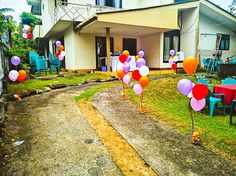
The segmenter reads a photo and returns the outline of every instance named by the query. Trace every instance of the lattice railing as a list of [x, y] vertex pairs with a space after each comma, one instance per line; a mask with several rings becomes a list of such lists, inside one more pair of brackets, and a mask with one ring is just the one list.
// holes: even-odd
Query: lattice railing
[[84, 5], [80, 4], [68, 3], [61, 3], [57, 5], [57, 6], [54, 10], [51, 16], [52, 16], [52, 20], [55, 25], [59, 20], [76, 21], [82, 21], [86, 19], [91, 16], [97, 12], [116, 11], [121, 9], [119, 9], [111, 7], [94, 5], [88, 4]]

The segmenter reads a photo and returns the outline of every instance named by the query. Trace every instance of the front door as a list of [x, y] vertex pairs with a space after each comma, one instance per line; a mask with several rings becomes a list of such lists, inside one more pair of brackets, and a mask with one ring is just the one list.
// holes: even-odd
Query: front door
[[[100, 68], [103, 68], [101, 67], [106, 65], [106, 37], [96, 36], [96, 65], [97, 69], [102, 69]], [[113, 38], [110, 38], [110, 51], [113, 52], [114, 48]]]

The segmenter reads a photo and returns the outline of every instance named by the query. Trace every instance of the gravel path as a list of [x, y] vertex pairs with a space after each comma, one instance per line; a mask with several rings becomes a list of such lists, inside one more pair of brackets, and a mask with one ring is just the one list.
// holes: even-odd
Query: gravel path
[[218, 176], [223, 175], [232, 176], [236, 175], [236, 165], [224, 159], [212, 152], [201, 146], [192, 145], [188, 139], [169, 127], [158, 122], [150, 118], [146, 115], [140, 114], [137, 107], [135, 107], [128, 102], [121, 99], [120, 88], [111, 88], [97, 95], [93, 98], [93, 102], [96, 107], [109, 122], [126, 140], [152, 168], [154, 170], [160, 175], [167, 175], [184, 176], [188, 175], [213, 176]]
[[[11, 102], [7, 113], [8, 121], [4, 130], [9, 140], [5, 147], [4, 158], [1, 162], [0, 175], [85, 175], [122, 175], [122, 174], [103, 144], [94, 131], [89, 125], [81, 113], [76, 104], [74, 97], [90, 87], [95, 86], [95, 83], [82, 86], [63, 89], [39, 95], [32, 96], [24, 99], [20, 102]], [[13, 144], [18, 140], [24, 140], [25, 142], [18, 146]]]

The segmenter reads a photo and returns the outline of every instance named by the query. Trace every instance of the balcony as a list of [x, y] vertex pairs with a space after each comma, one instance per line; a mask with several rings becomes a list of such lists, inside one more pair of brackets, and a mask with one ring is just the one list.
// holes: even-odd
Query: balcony
[[112, 7], [102, 6], [87, 4], [86, 5], [71, 3], [62, 2], [58, 4], [51, 15], [51, 18], [54, 26], [59, 20], [70, 21], [74, 21], [79, 22], [83, 21], [93, 15], [98, 12], [102, 12], [115, 11], [120, 10], [120, 9]]

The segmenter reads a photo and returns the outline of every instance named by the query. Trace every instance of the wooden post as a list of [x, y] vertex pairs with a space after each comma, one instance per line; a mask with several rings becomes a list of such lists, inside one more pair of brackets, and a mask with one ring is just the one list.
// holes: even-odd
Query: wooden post
[[110, 62], [111, 64], [110, 59], [110, 28], [106, 28], [106, 49], [107, 63], [107, 71], [110, 72]]

